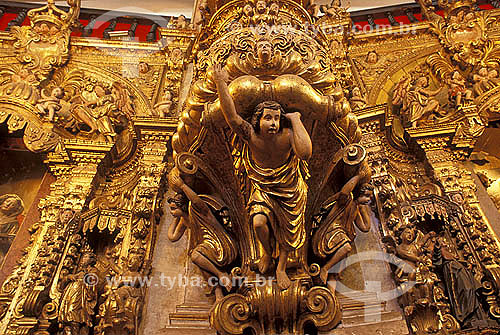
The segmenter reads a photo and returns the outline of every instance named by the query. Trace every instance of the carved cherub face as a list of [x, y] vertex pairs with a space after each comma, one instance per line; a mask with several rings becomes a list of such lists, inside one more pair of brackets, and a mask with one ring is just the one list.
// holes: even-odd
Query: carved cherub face
[[269, 8], [269, 14], [274, 15], [278, 15], [279, 9], [279, 7], [277, 3], [272, 3]]
[[358, 203], [362, 205], [368, 205], [370, 202], [373, 191], [370, 187], [366, 186], [362, 186], [360, 194], [357, 200]]
[[256, 9], [259, 14], [264, 14], [266, 10], [267, 6], [267, 5], [266, 1], [262, 0], [259, 0], [256, 4]]
[[174, 49], [173, 49], [170, 56], [173, 61], [177, 61], [181, 59], [182, 54], [182, 50], [180, 48], [176, 48]]
[[416, 85], [416, 86], [421, 87], [427, 87], [428, 85], [428, 81], [427, 77], [421, 77], [417, 80]]
[[180, 217], [182, 216], [182, 212], [180, 208], [174, 203], [170, 203], [170, 211], [172, 215], [172, 216], [176, 217]]
[[250, 4], [246, 4], [243, 9], [243, 13], [247, 16], [249, 16], [247, 17], [253, 16], [254, 11], [252, 5]]
[[140, 62], [138, 66], [139, 73], [143, 74], [148, 72], [149, 70], [149, 66], [148, 64], [144, 62]]
[[280, 120], [281, 114], [280, 110], [273, 109], [269, 108], [264, 108], [262, 116], [260, 119], [260, 131], [265, 134], [277, 134], [280, 128]]
[[376, 64], [378, 60], [378, 54], [374, 51], [370, 51], [367, 55], [366, 62], [370, 64]]
[[258, 41], [256, 47], [258, 59], [260, 60], [260, 62], [264, 64], [269, 62], [271, 60], [272, 52], [272, 45], [269, 41], [265, 40], [260, 40], [262, 41]]
[[58, 99], [62, 99], [64, 95], [64, 92], [62, 88], [60, 87], [56, 87], [52, 90], [51, 94], [53, 98], [54, 97]]
[[131, 271], [137, 271], [140, 269], [144, 259], [144, 251], [140, 249], [138, 250], [133, 250], [129, 259], [128, 264], [128, 269]]
[[83, 254], [81, 260], [81, 266], [84, 267], [91, 266], [95, 264], [96, 262], [95, 256], [91, 253], [89, 252], [87, 252]]
[[62, 211], [60, 215], [60, 221], [62, 224], [66, 224], [67, 223], [71, 220], [74, 215], [74, 214], [73, 210], [69, 209], [66, 209]]
[[371, 198], [369, 194], [365, 193], [362, 193], [358, 198], [358, 203], [362, 205], [368, 205], [370, 202]]
[[415, 239], [415, 232], [413, 228], [412, 227], [408, 227], [403, 230], [401, 237], [403, 241], [403, 242], [410, 243]]
[[352, 95], [355, 97], [361, 97], [361, 93], [359, 88], [357, 87], [355, 87], [352, 92]]

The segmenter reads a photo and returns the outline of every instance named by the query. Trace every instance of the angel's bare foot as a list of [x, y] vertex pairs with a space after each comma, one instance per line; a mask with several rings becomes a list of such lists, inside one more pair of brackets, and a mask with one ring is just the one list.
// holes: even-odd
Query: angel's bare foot
[[222, 273], [220, 277], [219, 278], [219, 284], [224, 287], [227, 291], [228, 292], [230, 292], [232, 288], [232, 281], [230, 276], [226, 273]]
[[258, 269], [261, 274], [264, 274], [268, 271], [272, 260], [270, 256], [266, 253], [265, 252], [258, 262]]
[[224, 295], [220, 286], [219, 286], [215, 288], [215, 292], [216, 302], [217, 302], [224, 298]]
[[322, 267], [320, 271], [319, 277], [321, 281], [322, 284], [326, 284], [328, 279], [328, 269]]
[[331, 280], [327, 281], [327, 287], [333, 294], [336, 290], [337, 280]]
[[291, 281], [286, 273], [286, 271], [281, 269], [277, 269], [276, 273], [276, 277], [278, 286], [281, 290], [285, 290], [289, 288], [291, 284]]

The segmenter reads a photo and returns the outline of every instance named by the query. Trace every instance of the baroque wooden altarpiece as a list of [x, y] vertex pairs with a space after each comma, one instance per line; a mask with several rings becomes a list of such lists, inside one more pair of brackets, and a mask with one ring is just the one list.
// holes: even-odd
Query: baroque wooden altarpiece
[[[181, 17], [155, 23], [146, 41], [130, 38], [139, 24], [121, 32], [115, 18], [91, 18], [86, 26], [80, 19], [81, 0], [70, 0], [62, 7], [49, 0], [46, 5], [19, 12], [4, 32], [0, 30], [0, 114], [2, 153], [12, 143], [28, 157], [35, 157], [46, 172], [30, 206], [12, 191], [0, 195], [1, 244], [0, 334], [227, 334], [498, 334], [500, 323], [500, 162], [498, 122], [500, 118], [500, 13], [498, 2], [421, 0], [406, 9], [403, 22], [388, 11], [384, 23], [369, 13], [361, 26], [338, 0], [323, 6], [308, 0], [201, 0], [196, 3], [192, 20]], [[179, 280], [201, 275], [200, 289], [177, 285], [158, 285], [157, 278], [164, 273]], [[98, 20], [109, 21], [102, 39], [89, 34]], [[369, 290], [375, 278], [391, 295]], [[279, 128], [264, 134], [265, 122], [279, 122]], [[276, 112], [280, 121], [265, 119]], [[271, 163], [262, 168], [255, 161]], [[2, 165], [11, 160], [2, 155]], [[279, 161], [280, 150], [287, 154]]]

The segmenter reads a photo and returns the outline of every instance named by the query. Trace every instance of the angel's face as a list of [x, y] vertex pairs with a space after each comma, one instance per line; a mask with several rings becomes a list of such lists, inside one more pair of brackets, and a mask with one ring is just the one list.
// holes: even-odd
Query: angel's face
[[378, 59], [378, 56], [376, 52], [372, 51], [368, 53], [367, 58], [367, 62], [371, 64], [373, 64], [377, 63]]
[[415, 233], [413, 229], [411, 228], [406, 228], [403, 232], [402, 237], [403, 241], [407, 242], [408, 243], [413, 241], [415, 237]]
[[58, 87], [54, 88], [52, 92], [52, 96], [57, 98], [60, 99], [62, 98], [64, 94], [62, 89], [61, 87]]
[[266, 40], [264, 40], [258, 42], [256, 47], [257, 51], [257, 55], [259, 59], [262, 63], [268, 63], [270, 60], [272, 52], [272, 46], [270, 42]]

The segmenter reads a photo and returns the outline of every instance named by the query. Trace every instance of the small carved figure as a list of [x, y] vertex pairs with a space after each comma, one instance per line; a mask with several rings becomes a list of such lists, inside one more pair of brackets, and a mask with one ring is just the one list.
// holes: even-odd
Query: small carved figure
[[252, 15], [250, 20], [250, 24], [257, 26], [257, 25], [262, 24], [272, 25], [276, 23], [277, 19], [277, 15], [279, 11], [279, 5], [273, 2], [268, 6], [267, 0], [258, 0], [256, 3], [255, 8]]
[[370, 211], [368, 205], [370, 202], [373, 189], [368, 183], [370, 176], [370, 172], [365, 160], [366, 155], [366, 151], [360, 144], [351, 144], [344, 149], [343, 162], [343, 172], [344, 176], [347, 181], [341, 189], [341, 190], [325, 201], [326, 205], [322, 206], [326, 211], [324, 217], [320, 222], [320, 227], [313, 236], [313, 246], [315, 254], [323, 258], [329, 257], [326, 264], [320, 268], [320, 280], [324, 285], [327, 281], [329, 270], [346, 256], [352, 249], [352, 243], [355, 237], [355, 232], [354, 225], [363, 232], [368, 232], [371, 226]]
[[213, 214], [207, 203], [196, 194], [184, 181], [181, 177], [177, 168], [174, 168], [169, 175], [169, 184], [178, 192], [176, 196], [168, 200], [171, 212], [175, 219], [169, 228], [168, 237], [172, 242], [178, 241], [183, 235], [186, 229], [189, 228], [191, 233], [190, 249], [189, 253], [192, 261], [201, 269], [204, 276], [208, 281], [213, 275], [217, 276], [219, 285], [215, 287], [216, 299], [222, 298], [221, 286], [225, 287], [228, 292], [232, 289], [232, 284], [230, 276], [221, 269], [233, 262], [237, 255], [237, 250], [232, 238]]
[[145, 256], [145, 252], [144, 248], [134, 247], [129, 252], [129, 256], [125, 269], [120, 270], [119, 277], [114, 279], [112, 285], [108, 285], [107, 289], [104, 295], [105, 301], [99, 306], [99, 324], [96, 328], [97, 334], [107, 334], [108, 329], [116, 328], [121, 331], [126, 330], [119, 333], [130, 335], [135, 334], [141, 316], [141, 312], [144, 296], [144, 287], [142, 287], [142, 282], [138, 279], [143, 275], [139, 272], [143, 265]]
[[365, 60], [367, 64], [371, 64], [372, 65], [376, 64], [379, 60], [379, 57], [377, 52], [373, 50], [368, 52]]
[[396, 250], [399, 256], [410, 262], [415, 266], [416, 266], [418, 262], [423, 262], [422, 254], [423, 255], [424, 248], [431, 238], [436, 236], [435, 232], [432, 231], [425, 235], [416, 229], [414, 225], [410, 224], [407, 224], [400, 227], [399, 226], [401, 242], [397, 247]]
[[357, 110], [365, 108], [368, 104], [366, 98], [363, 96], [359, 87], [355, 87], [352, 91], [352, 95], [350, 101], [351, 107], [353, 110]]
[[279, 7], [278, 3], [274, 2], [269, 6], [269, 15], [276, 17], [279, 13]]
[[257, 56], [257, 59], [261, 66], [263, 65], [267, 65], [271, 63], [273, 56], [273, 48], [272, 44], [268, 39], [264, 38], [258, 40], [255, 46], [255, 52]]
[[360, 73], [368, 86], [380, 75], [393, 63], [397, 60], [397, 56], [394, 54], [379, 55], [376, 50], [370, 50], [364, 58], [358, 59], [356, 60]]
[[198, 7], [200, 14], [200, 18], [196, 23], [199, 27], [200, 25], [202, 26], [206, 24], [210, 15], [210, 9], [209, 5], [208, 0], [201, 0], [199, 5]]
[[473, 79], [474, 83], [473, 87], [475, 95], [479, 96], [497, 86], [499, 82], [498, 74], [497, 70], [491, 69], [493, 70], [488, 70], [487, 68], [483, 67], [479, 69], [478, 73], [473, 75]]
[[473, 100], [473, 94], [472, 90], [471, 90], [466, 87], [466, 83], [465, 78], [461, 75], [459, 71], [454, 71], [451, 75], [450, 79], [449, 79], [448, 83], [450, 87], [450, 96], [454, 99], [456, 107], [462, 105], [462, 102], [469, 102]]
[[466, 266], [458, 258], [451, 248], [443, 233], [438, 239], [434, 247], [433, 264], [442, 271], [443, 277], [453, 314], [462, 326], [469, 328], [481, 320], [486, 320], [485, 314], [478, 299], [478, 295], [477, 291], [481, 285], [475, 280], [474, 276]]
[[60, 102], [64, 95], [64, 90], [60, 87], [56, 87], [52, 89], [50, 96], [46, 95], [44, 90], [41, 91], [42, 98], [37, 101], [36, 107], [41, 115], [48, 115], [48, 120], [51, 122], [55, 121], [56, 112], [60, 110], [61, 106]]
[[70, 283], [66, 285], [61, 301], [58, 319], [62, 326], [64, 335], [89, 335], [89, 328], [93, 326], [92, 318], [95, 313], [94, 311], [97, 301], [97, 294], [95, 286], [92, 282], [88, 282], [90, 277], [95, 276], [95, 271], [94, 266], [96, 262], [94, 253], [90, 250], [85, 250], [80, 259], [79, 271], [75, 274], [69, 274], [66, 278]]
[[4, 258], [9, 249], [12, 242], [19, 228], [18, 216], [24, 211], [24, 204], [21, 198], [15, 194], [6, 194], [1, 196], [0, 197], [0, 264], [2, 264]]
[[175, 22], [175, 28], [178, 29], [186, 29], [188, 26], [188, 24], [185, 16], [184, 15], [180, 15]]
[[402, 104], [401, 113], [405, 116], [406, 120], [414, 126], [420, 121], [424, 121], [433, 118], [439, 117], [444, 115], [444, 111], [442, 111], [439, 102], [434, 97], [441, 92], [442, 87], [433, 91], [428, 89], [429, 85], [429, 80], [427, 76], [421, 76], [416, 81], [414, 85], [409, 89], [410, 83], [408, 78], [403, 78], [398, 84], [395, 89], [393, 100], [393, 104]]
[[6, 194], [1, 196], [0, 197], [0, 233], [2, 234], [15, 235], [19, 227], [19, 223], [17, 218], [24, 210], [24, 204], [22, 200], [18, 195], [14, 194]]
[[170, 90], [165, 90], [165, 91], [161, 99], [154, 107], [157, 111], [160, 118], [163, 118], [171, 114], [172, 104], [173, 106], [172, 97], [173, 99], [172, 94]]
[[105, 88], [98, 84], [99, 85], [88, 85], [78, 98], [81, 98], [81, 102], [76, 104], [73, 108], [73, 111], [80, 120], [88, 126], [90, 127], [90, 133], [96, 133], [101, 134], [105, 137], [107, 141], [111, 143], [116, 135], [112, 120], [112, 115], [119, 109], [115, 103], [115, 98], [113, 94], [107, 92]]
[[[227, 85], [228, 73], [217, 63], [214, 67], [214, 76], [223, 114], [230, 128], [245, 142], [244, 157], [244, 163], [246, 172], [251, 184], [250, 197], [248, 203], [249, 215], [259, 241], [265, 251], [258, 261], [258, 265], [260, 273], [266, 273], [270, 266], [273, 253], [271, 246], [271, 232], [277, 241], [278, 249], [274, 250], [279, 256], [276, 277], [279, 287], [284, 290], [291, 285], [286, 269], [289, 253], [301, 248], [306, 240], [304, 212], [307, 200], [307, 185], [304, 180], [308, 176], [301, 167], [303, 162], [312, 156], [312, 145], [310, 137], [302, 122], [300, 113], [284, 113], [281, 105], [276, 102], [270, 101], [263, 102], [256, 107], [251, 123], [244, 120], [236, 111], [235, 106]], [[291, 124], [291, 129], [282, 123], [286, 120]]]
[[149, 65], [145, 62], [141, 62], [138, 64], [138, 68], [139, 74], [143, 74], [147, 73], [150, 69]]
[[324, 14], [330, 18], [334, 20], [338, 20], [344, 18], [347, 14], [347, 8], [343, 8], [342, 5], [341, 0], [332, 0], [330, 4], [320, 6], [320, 11]]

